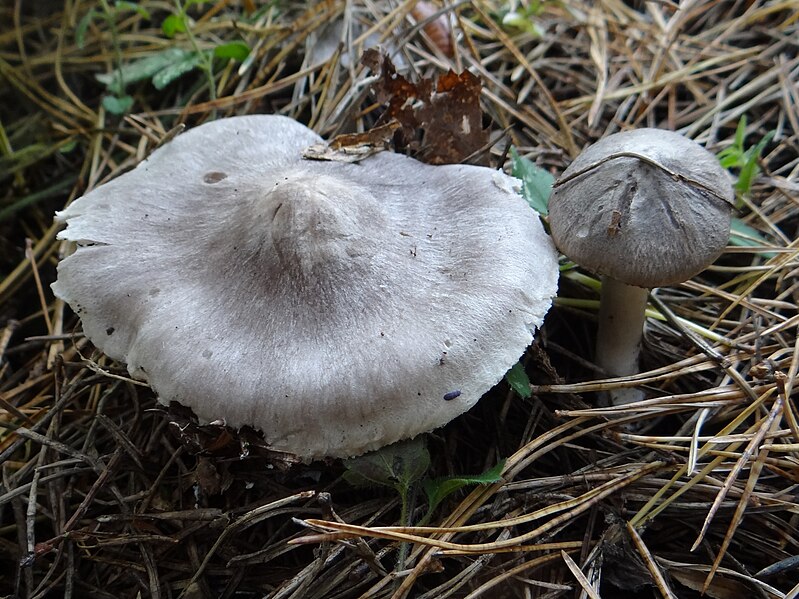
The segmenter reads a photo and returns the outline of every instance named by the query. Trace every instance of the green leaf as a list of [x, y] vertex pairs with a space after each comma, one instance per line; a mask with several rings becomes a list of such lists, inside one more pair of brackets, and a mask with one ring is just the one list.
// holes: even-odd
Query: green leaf
[[67, 154], [74, 150], [78, 146], [78, 139], [73, 137], [65, 143], [59, 147], [58, 151], [62, 154]]
[[766, 145], [773, 137], [776, 131], [769, 131], [761, 140], [757, 145], [746, 151], [743, 155], [743, 163], [740, 168], [736, 189], [741, 194], [748, 193], [751, 189], [752, 184], [759, 173], [760, 169], [758, 162]]
[[182, 16], [171, 14], [164, 19], [161, 27], [164, 34], [171, 39], [178, 33], [186, 33], [187, 27], [185, 16]]
[[740, 117], [736, 130], [734, 141], [734, 146], [738, 148], [742, 152], [744, 147], [746, 124], [747, 126], [747, 119], [745, 114]]
[[103, 97], [102, 104], [105, 109], [110, 113], [117, 115], [122, 115], [127, 113], [133, 105], [133, 98], [128, 95], [123, 95], [118, 97], [113, 95], [107, 95]]
[[122, 11], [126, 10], [135, 12], [145, 19], [150, 19], [150, 14], [145, 8], [134, 2], [125, 0], [115, 0], [115, 6], [118, 11]]
[[423, 487], [428, 499], [428, 511], [432, 512], [446, 497], [465, 486], [479, 484], [489, 484], [501, 482], [501, 473], [505, 464], [505, 460], [501, 460], [498, 464], [481, 474], [475, 475], [469, 475], [454, 477], [446, 477], [424, 480]]
[[[734, 246], [743, 247], [769, 246], [770, 242], [757, 230], [743, 222], [738, 218], [733, 218], [731, 222], [731, 229], [730, 244]], [[760, 252], [759, 254], [767, 258], [775, 257], [775, 252]]]
[[421, 479], [428, 470], [430, 463], [430, 457], [425, 445], [424, 438], [420, 436], [410, 440], [395, 443], [364, 455], [346, 460], [344, 464], [347, 470], [344, 474], [345, 480], [355, 486], [382, 486], [394, 488], [402, 494], [407, 493], [408, 488], [415, 482]]
[[219, 58], [232, 59], [240, 62], [245, 60], [249, 54], [250, 50], [249, 46], [245, 43], [241, 41], [234, 41], [216, 46], [213, 51], [213, 55]]
[[729, 146], [718, 153], [717, 157], [724, 168], [737, 168], [743, 165], [745, 130], [747, 121], [745, 115], [742, 115], [737, 126], [733, 143]]
[[524, 13], [525, 12], [520, 13], [516, 11], [508, 11], [501, 19], [502, 26], [508, 29], [514, 29], [525, 32], [535, 37], [540, 37], [544, 34], [539, 26], [534, 21], [532, 16]]
[[531, 207], [545, 217], [548, 213], [548, 203], [554, 181], [554, 177], [547, 171], [537, 166], [530, 160], [519, 155], [515, 148], [511, 148], [512, 165], [512, 175], [522, 180], [522, 195], [527, 200]]
[[773, 137], [776, 131], [770, 131], [754, 146], [748, 149], [744, 147], [746, 132], [745, 132], [747, 121], [746, 116], [742, 115], [738, 123], [733, 143], [718, 153], [717, 157], [723, 168], [730, 169], [739, 169], [737, 181], [735, 185], [735, 189], [739, 197], [750, 192], [753, 183], [760, 171], [758, 162], [766, 145]]
[[202, 62], [202, 58], [199, 54], [191, 53], [185, 56], [182, 60], [174, 62], [156, 73], [151, 80], [156, 89], [161, 90], [174, 80], [193, 69]]
[[104, 84], [111, 94], [121, 95], [123, 91], [120, 87], [120, 78], [124, 86], [139, 81], [148, 79], [172, 64], [184, 62], [188, 57], [197, 56], [194, 52], [177, 48], [170, 48], [122, 66], [107, 74], [99, 74], [95, 76], [98, 81]]
[[729, 146], [718, 153], [717, 156], [719, 162], [723, 168], [728, 169], [739, 167], [740, 158], [740, 154], [737, 148], [733, 146]]
[[87, 12], [80, 20], [77, 25], [75, 32], [75, 37], [76, 43], [79, 49], [83, 49], [85, 45], [85, 38], [88, 27], [97, 15], [96, 11], [92, 9]]
[[739, 172], [738, 179], [735, 185], [735, 190], [740, 194], [748, 193], [754, 180], [759, 172], [759, 166], [756, 161], [750, 159], [740, 168]]
[[519, 362], [506, 373], [505, 378], [507, 382], [513, 390], [523, 398], [527, 399], [531, 397], [530, 381], [521, 362]]
[[751, 247], [769, 244], [768, 240], [757, 230], [743, 222], [738, 218], [732, 218], [730, 230], [731, 228], [730, 244], [742, 247]]

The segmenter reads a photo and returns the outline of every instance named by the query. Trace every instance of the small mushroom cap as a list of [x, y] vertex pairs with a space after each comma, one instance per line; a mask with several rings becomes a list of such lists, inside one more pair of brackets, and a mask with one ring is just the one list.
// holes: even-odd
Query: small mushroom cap
[[630, 285], [650, 288], [682, 282], [703, 270], [720, 255], [728, 241], [734, 195], [729, 176], [714, 155], [692, 140], [671, 131], [645, 128], [610, 135], [584, 150], [571, 164], [555, 184], [549, 206], [551, 233], [556, 245], [566, 256], [588, 269]]
[[516, 191], [517, 180], [486, 168], [467, 166], [431, 166], [386, 151], [354, 164], [302, 160], [302, 149], [322, 141], [313, 131], [286, 117], [261, 115], [223, 119], [194, 128], [154, 152], [136, 168], [87, 194], [56, 215], [68, 224], [58, 237], [78, 242], [76, 251], [60, 263], [53, 290], [81, 316], [86, 335], [107, 355], [126, 362], [131, 375], [148, 381], [164, 404], [174, 400], [191, 407], [202, 418], [258, 428], [273, 447], [309, 459], [325, 456], [353, 456], [438, 427], [471, 407], [518, 360], [545, 316], [557, 287], [557, 255], [537, 216]]

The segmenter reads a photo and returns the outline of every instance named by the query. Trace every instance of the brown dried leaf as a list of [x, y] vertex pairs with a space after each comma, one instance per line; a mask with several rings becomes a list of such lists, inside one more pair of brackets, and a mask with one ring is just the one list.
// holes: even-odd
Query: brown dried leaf
[[710, 598], [715, 599], [737, 599], [748, 596], [752, 596], [752, 590], [746, 585], [741, 582], [720, 576], [716, 576], [708, 587], [703, 591], [704, 584], [706, 579], [706, 573], [688, 569], [675, 568], [667, 570], [672, 577], [685, 586], [695, 591], [702, 591]]
[[263, 435], [247, 426], [237, 430], [218, 422], [206, 424], [199, 424], [196, 417], [190, 409], [172, 401], [166, 410], [169, 418], [169, 430], [190, 454], [195, 455], [201, 454], [213, 457], [236, 457], [240, 459], [252, 457], [266, 458], [273, 467], [283, 471], [300, 462], [298, 458], [292, 454], [271, 449], [268, 443], [263, 439]]
[[401, 126], [394, 136], [395, 146], [399, 149], [408, 149], [423, 161], [432, 164], [458, 164], [488, 144], [488, 130], [482, 127], [483, 114], [480, 106], [481, 80], [466, 70], [461, 75], [450, 71], [436, 79], [423, 79], [417, 83], [410, 82], [397, 72], [391, 60], [374, 49], [369, 49], [363, 54], [362, 63], [375, 73], [380, 73], [380, 79], [372, 86], [379, 102], [386, 104], [386, 110], [379, 122], [397, 121]]
[[385, 150], [394, 134], [401, 126], [397, 120], [392, 120], [386, 124], [381, 125], [363, 133], [349, 134], [343, 134], [335, 137], [328, 143], [316, 144], [307, 148], [303, 152], [303, 159], [334, 161], [352, 163], [357, 162], [377, 152]]
[[196, 481], [202, 491], [206, 495], [218, 495], [222, 489], [222, 477], [215, 466], [209, 458], [199, 457], [196, 470]]
[[438, 78], [436, 91], [432, 96], [428, 105], [422, 107], [422, 125], [424, 132], [422, 148], [424, 161], [435, 164], [457, 163], [484, 147], [488, 142], [488, 130], [482, 128], [483, 114], [480, 106], [481, 80], [468, 71], [464, 71], [459, 75], [451, 71]]

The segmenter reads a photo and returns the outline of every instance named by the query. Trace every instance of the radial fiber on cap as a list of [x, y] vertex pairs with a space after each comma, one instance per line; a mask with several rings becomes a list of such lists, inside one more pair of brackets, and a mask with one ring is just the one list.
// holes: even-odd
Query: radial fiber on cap
[[567, 256], [587, 269], [631, 285], [650, 288], [685, 281], [705, 268], [723, 251], [728, 242], [733, 194], [728, 175], [712, 154], [688, 138], [670, 131], [654, 129], [638, 129], [609, 136], [590, 146], [573, 161], [555, 185], [549, 206], [551, 232], [556, 245]]
[[191, 407], [201, 418], [262, 429], [267, 443], [305, 458], [355, 455], [440, 426], [472, 406], [520, 357], [543, 318], [557, 287], [557, 253], [534, 212], [514, 190], [515, 180], [488, 169], [469, 166], [428, 166], [404, 156], [383, 152], [356, 164], [302, 160], [301, 150], [322, 140], [313, 132], [292, 120], [276, 116], [246, 116], [215, 121], [190, 130], [159, 149], [135, 169], [83, 196], [58, 215], [68, 225], [59, 237], [79, 242], [76, 252], [61, 262], [54, 291], [80, 314], [86, 335], [109, 356], [126, 362], [132, 375], [149, 381], [162, 402], [176, 401]]

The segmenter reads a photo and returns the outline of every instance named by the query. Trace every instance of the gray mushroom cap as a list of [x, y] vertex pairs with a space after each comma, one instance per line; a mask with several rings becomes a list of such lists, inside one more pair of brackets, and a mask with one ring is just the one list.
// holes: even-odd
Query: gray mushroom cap
[[261, 115], [222, 119], [192, 129], [157, 150], [136, 168], [87, 194], [56, 215], [68, 224], [58, 237], [77, 242], [77, 250], [60, 262], [53, 290], [81, 316], [85, 334], [108, 356], [126, 362], [131, 375], [149, 382], [162, 402], [179, 401], [208, 421], [221, 418], [233, 426], [250, 425], [263, 431], [268, 444], [306, 459], [356, 455], [441, 426], [473, 405], [518, 360], [540, 325], [556, 291], [558, 271], [556, 252], [532, 208], [515, 192], [517, 181], [499, 172], [472, 166], [428, 166], [401, 155], [383, 152], [355, 164], [302, 160], [302, 149], [322, 141], [313, 131], [286, 117]]
[[557, 247], [571, 259], [588, 269], [630, 285], [652, 288], [684, 281], [706, 268], [722, 252], [728, 241], [734, 195], [729, 176], [714, 156], [694, 141], [671, 131], [645, 128], [610, 135], [587, 148], [571, 164], [556, 183], [549, 204], [551, 234]]

